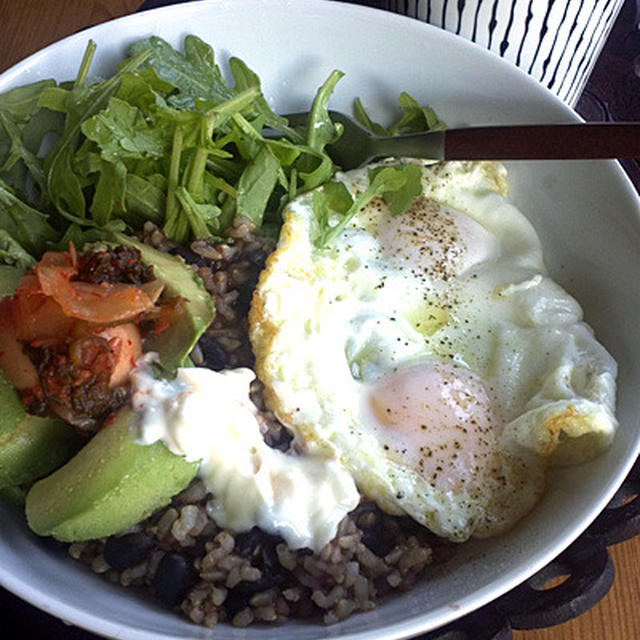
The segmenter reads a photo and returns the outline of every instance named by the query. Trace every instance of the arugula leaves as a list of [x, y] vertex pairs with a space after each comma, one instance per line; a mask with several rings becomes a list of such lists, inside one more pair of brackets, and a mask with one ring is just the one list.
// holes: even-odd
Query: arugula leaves
[[[213, 48], [195, 36], [185, 37], [181, 53], [157, 36], [134, 42], [114, 75], [105, 79], [89, 76], [96, 45], [89, 41], [75, 80], [58, 84], [53, 80], [43, 80], [0, 94], [0, 225], [9, 235], [3, 250], [14, 256], [18, 245], [30, 256], [37, 257], [47, 248], [65, 240], [115, 231], [138, 231], [148, 220], [161, 227], [168, 238], [182, 245], [195, 238], [223, 237], [236, 216], [243, 216], [265, 232], [280, 226], [283, 205], [300, 193], [327, 184], [318, 200], [326, 203], [318, 218], [327, 218], [320, 242], [326, 243], [340, 231], [328, 225], [329, 211], [343, 215], [342, 227], [354, 213], [352, 208], [367, 198], [383, 196], [395, 212], [407, 208], [415, 191], [408, 169], [375, 173], [370, 188], [350, 203], [329, 184], [336, 168], [324, 148], [339, 139], [343, 126], [330, 120], [328, 102], [343, 73], [334, 70], [316, 92], [305, 127], [294, 127], [269, 107], [257, 75], [240, 58], [229, 59], [230, 81], [226, 80], [216, 60]], [[444, 126], [429, 107], [422, 108], [413, 98], [403, 93], [399, 99], [404, 114], [388, 129], [372, 121], [358, 100], [354, 110], [361, 122], [378, 133], [388, 134]], [[278, 131], [280, 137], [264, 137], [265, 130]]]
[[259, 226], [269, 198], [276, 184], [278, 176], [278, 171], [280, 164], [276, 156], [267, 146], [263, 146], [247, 165], [238, 182], [237, 201], [238, 214], [243, 215]]
[[[417, 165], [408, 164], [378, 167], [369, 171], [369, 187], [352, 197], [345, 185], [341, 182], [332, 181], [326, 184], [312, 196], [312, 204], [319, 231], [313, 243], [319, 248], [325, 247], [340, 234], [353, 217], [374, 198], [381, 197], [389, 207], [391, 213], [395, 216], [404, 213], [412, 203], [415, 197], [422, 193], [421, 170]], [[333, 221], [337, 215], [338, 221]]]
[[146, 66], [153, 68], [160, 78], [178, 91], [168, 97], [169, 104], [178, 109], [194, 109], [196, 99], [210, 100], [217, 105], [231, 98], [232, 94], [225, 82], [222, 74], [215, 61], [214, 53], [211, 47], [195, 36], [189, 35], [184, 38], [184, 56], [175, 50], [167, 42], [156, 36], [141, 40], [131, 45], [129, 51], [130, 55], [135, 56], [145, 53], [149, 53]]
[[[312, 204], [319, 230], [315, 240], [315, 245], [320, 248], [325, 247], [344, 229], [354, 215], [376, 197], [380, 197], [384, 200], [393, 216], [401, 215], [410, 207], [416, 197], [422, 193], [421, 171], [417, 165], [405, 164], [406, 165], [382, 166], [369, 170], [370, 183], [368, 188], [352, 197], [344, 185], [338, 182], [327, 182], [319, 192], [314, 194]], [[398, 99], [403, 114], [389, 126], [385, 127], [371, 119], [359, 98], [354, 101], [354, 115], [362, 125], [376, 135], [383, 136], [392, 136], [405, 133], [443, 129], [447, 127], [431, 107], [420, 105], [409, 93], [403, 92]], [[327, 145], [334, 141], [328, 138]]]
[[[0, 264], [16, 267], [24, 272], [34, 266], [36, 261], [5, 229], [0, 229]], [[6, 295], [1, 292], [0, 295]]]
[[111, 96], [117, 91], [121, 76], [136, 69], [148, 56], [148, 52], [143, 52], [133, 59], [126, 61], [115, 75], [105, 81], [88, 81], [88, 73], [95, 50], [95, 44], [90, 40], [75, 81], [62, 102], [59, 88], [44, 91], [43, 100], [47, 105], [47, 93], [54, 91], [57, 101], [50, 100], [48, 104], [53, 107], [57, 104], [63, 107], [66, 115], [64, 129], [54, 149], [45, 159], [46, 183], [48, 194], [58, 213], [73, 223], [103, 226], [104, 220], [95, 221], [86, 216], [85, 198], [83, 192], [84, 186], [74, 166], [74, 153], [84, 121], [105, 108]]
[[53, 79], [49, 79], [14, 88], [0, 95], [0, 177], [22, 200], [27, 198], [27, 183], [32, 180], [39, 193], [41, 206], [46, 204], [45, 174], [38, 153], [47, 131], [61, 131], [63, 122], [59, 115], [40, 105], [40, 100], [43, 93], [57, 85]]
[[56, 231], [48, 222], [46, 216], [23, 202], [0, 179], [0, 229], [2, 229], [29, 254], [33, 256], [40, 256], [45, 250], [48, 241], [54, 241], [58, 235]]
[[[159, 37], [149, 37], [134, 43], [113, 77], [91, 78], [89, 71], [97, 47], [90, 41], [74, 81], [59, 84], [47, 79], [0, 95], [0, 178], [7, 185], [0, 197], [0, 222], [21, 207], [32, 220], [37, 209], [43, 213], [37, 224], [46, 223], [45, 241], [55, 242], [71, 227], [138, 231], [148, 219], [162, 228], [169, 239], [182, 244], [196, 238], [221, 237], [236, 215], [245, 216], [259, 228], [265, 222], [279, 224], [281, 209], [290, 198], [331, 178], [334, 166], [324, 151], [325, 139], [337, 136], [326, 116], [326, 103], [339, 77], [334, 73], [313, 105], [326, 132], [310, 126], [308, 136], [296, 130], [270, 108], [262, 92], [259, 78], [243, 61], [232, 57], [229, 62], [232, 78], [227, 82], [209, 45], [192, 35], [185, 37], [181, 53]], [[280, 139], [265, 139], [262, 134], [264, 127], [281, 131]]]
[[375, 178], [386, 169], [391, 168], [395, 170], [395, 178], [396, 182], [392, 183], [391, 188], [382, 192], [381, 196], [389, 208], [390, 212], [394, 217], [401, 215], [407, 211], [412, 204], [415, 198], [423, 193], [422, 180], [422, 171], [416, 164], [407, 164], [390, 167], [379, 167], [369, 170], [370, 181], [375, 182]]
[[371, 120], [359, 98], [354, 101], [354, 116], [362, 125], [373, 133], [380, 136], [392, 136], [404, 133], [446, 129], [447, 125], [439, 119], [435, 111], [430, 107], [421, 105], [411, 96], [404, 92], [397, 98], [403, 114], [387, 128]]

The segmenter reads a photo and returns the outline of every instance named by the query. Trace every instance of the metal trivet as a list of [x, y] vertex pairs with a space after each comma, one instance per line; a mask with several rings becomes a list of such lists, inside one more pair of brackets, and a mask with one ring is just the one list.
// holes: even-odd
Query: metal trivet
[[[616, 572], [607, 547], [640, 535], [640, 457], [616, 495], [589, 528], [569, 547], [552, 562], [519, 586], [486, 606], [438, 630], [419, 636], [418, 640], [508, 640], [512, 638], [512, 629], [533, 629], [554, 626], [581, 615], [602, 599], [613, 584]], [[564, 576], [567, 578], [555, 587], [544, 589], [546, 583]]]

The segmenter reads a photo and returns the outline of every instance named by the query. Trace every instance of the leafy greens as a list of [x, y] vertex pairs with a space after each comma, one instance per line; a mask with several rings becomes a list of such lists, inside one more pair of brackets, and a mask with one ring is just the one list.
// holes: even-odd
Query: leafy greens
[[[185, 37], [182, 54], [157, 36], [134, 42], [114, 75], [105, 79], [89, 76], [96, 46], [90, 41], [73, 82], [43, 80], [8, 91], [0, 96], [0, 263], [28, 265], [46, 249], [99, 238], [116, 231], [139, 231], [147, 220], [160, 227], [169, 239], [182, 245], [194, 238], [222, 238], [236, 216], [244, 216], [265, 232], [279, 227], [283, 205], [300, 193], [326, 184], [318, 196], [319, 245], [326, 244], [371, 197], [383, 196], [396, 214], [407, 208], [415, 195], [416, 181], [409, 168], [382, 170], [371, 174], [371, 187], [351, 199], [330, 182], [337, 169], [324, 148], [339, 139], [343, 127], [329, 118], [328, 102], [343, 73], [334, 70], [316, 93], [304, 128], [290, 126], [285, 118], [273, 112], [263, 94], [258, 76], [236, 57], [228, 60], [232, 78], [227, 82], [210, 46], [194, 35]], [[431, 109], [422, 107], [406, 93], [399, 98], [403, 113], [399, 121], [387, 129], [371, 120], [358, 99], [355, 103], [355, 115], [374, 132], [388, 134], [443, 126]], [[266, 129], [279, 134], [265, 136]]]
[[[354, 215], [376, 197], [381, 197], [388, 205], [392, 215], [400, 215], [408, 209], [415, 197], [422, 193], [421, 170], [416, 164], [392, 165], [369, 170], [369, 187], [352, 197], [343, 182], [333, 181], [327, 183], [313, 195], [312, 204], [319, 228], [319, 232], [315, 239], [315, 245], [321, 248], [326, 246], [343, 230]], [[336, 222], [331, 221], [333, 216], [338, 218]]]

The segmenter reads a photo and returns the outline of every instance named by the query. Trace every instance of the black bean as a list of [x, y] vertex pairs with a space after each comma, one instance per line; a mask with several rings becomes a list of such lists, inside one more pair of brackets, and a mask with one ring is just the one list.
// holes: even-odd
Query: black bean
[[373, 579], [374, 585], [375, 593], [380, 597], [389, 593], [392, 589], [386, 577], [382, 576], [379, 576]]
[[154, 545], [153, 539], [143, 533], [135, 532], [118, 537], [110, 537], [106, 542], [103, 553], [106, 562], [112, 567], [120, 571], [137, 565], [144, 561], [144, 560]]
[[267, 575], [273, 576], [280, 583], [279, 577], [287, 573], [280, 563], [276, 551], [276, 545], [281, 541], [271, 538], [261, 547], [262, 555], [261, 570]]
[[159, 563], [154, 579], [154, 588], [156, 597], [168, 606], [176, 606], [182, 601], [191, 587], [195, 584], [197, 577], [188, 559], [180, 553], [174, 552], [166, 554]]
[[258, 580], [252, 581], [243, 581], [237, 584], [230, 592], [228, 597], [231, 596], [232, 600], [242, 601], [246, 602], [249, 597], [255, 594], [266, 590], [272, 587], [282, 584], [285, 579], [284, 575], [279, 574], [274, 575], [263, 575]]
[[198, 266], [199, 267], [206, 267], [210, 265], [206, 258], [198, 254], [188, 247], [178, 246], [169, 251], [169, 253], [182, 257], [186, 263]]
[[248, 606], [248, 597], [236, 591], [237, 587], [228, 592], [227, 596], [224, 602], [224, 608], [227, 613], [229, 619], [231, 619], [240, 611]]
[[194, 540], [193, 546], [186, 548], [185, 550], [190, 558], [197, 558], [206, 555], [206, 546], [209, 541], [206, 537], [199, 537]]
[[241, 582], [232, 591], [238, 596], [248, 596], [283, 583], [286, 579], [289, 573], [280, 563], [277, 556], [276, 547], [282, 540], [282, 538], [268, 534], [257, 527], [253, 527], [250, 531], [236, 535], [236, 549], [239, 555], [250, 560], [252, 565], [262, 571], [262, 576], [255, 582]]
[[281, 567], [278, 562], [276, 570], [270, 573], [265, 569], [261, 569], [262, 573], [261, 577], [253, 581], [242, 581], [230, 590], [225, 601], [225, 607], [230, 617], [232, 617], [248, 605], [250, 598], [255, 594], [283, 584], [286, 580], [288, 572]]
[[262, 531], [258, 527], [254, 527], [250, 530], [236, 535], [235, 538], [236, 543], [235, 547], [238, 554], [245, 558], [251, 558], [259, 547], [261, 539], [263, 535]]
[[244, 254], [243, 258], [248, 261], [255, 266], [260, 270], [264, 268], [266, 260], [266, 251], [262, 250], [257, 249], [257, 250], [250, 251]]
[[[412, 534], [429, 534], [430, 532], [421, 525], [414, 519], [409, 516], [400, 516], [396, 518], [396, 522], [404, 533], [411, 535]], [[434, 541], [439, 538], [434, 534], [432, 534]]]
[[376, 508], [369, 514], [369, 517], [373, 516], [373, 524], [363, 524], [359, 518], [358, 524], [362, 530], [362, 535], [361, 542], [371, 550], [375, 554], [380, 557], [383, 557], [393, 549], [395, 542], [395, 537], [394, 532], [390, 531], [389, 528], [385, 527], [384, 517]]
[[246, 315], [249, 310], [255, 288], [257, 284], [257, 279], [248, 282], [239, 287], [238, 292], [238, 296], [234, 303], [234, 308], [239, 314]]
[[264, 435], [264, 439], [267, 445], [274, 449], [278, 449], [284, 452], [290, 449], [291, 443], [294, 437], [293, 433], [280, 424], [275, 424], [270, 426], [269, 431]]
[[257, 527], [253, 527], [250, 531], [236, 535], [236, 548], [239, 554], [244, 557], [251, 560], [252, 565], [267, 573], [272, 573], [284, 570], [280, 564], [277, 556], [276, 545], [283, 541], [281, 537], [269, 534]]
[[229, 356], [227, 352], [217, 339], [210, 336], [205, 333], [198, 342], [198, 345], [203, 353], [204, 363], [208, 368], [218, 371], [223, 369], [229, 365]]

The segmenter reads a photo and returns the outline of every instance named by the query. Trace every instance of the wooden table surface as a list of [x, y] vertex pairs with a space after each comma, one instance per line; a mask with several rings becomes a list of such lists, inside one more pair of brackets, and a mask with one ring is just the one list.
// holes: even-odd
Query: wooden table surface
[[[135, 12], [144, 0], [0, 0], [0, 72], [37, 50], [83, 28]], [[557, 626], [545, 629], [513, 632], [514, 640], [640, 640], [640, 615], [637, 608], [640, 603], [640, 537], [614, 546], [609, 549], [616, 567], [616, 576], [614, 584], [609, 593], [598, 604], [578, 618]]]

